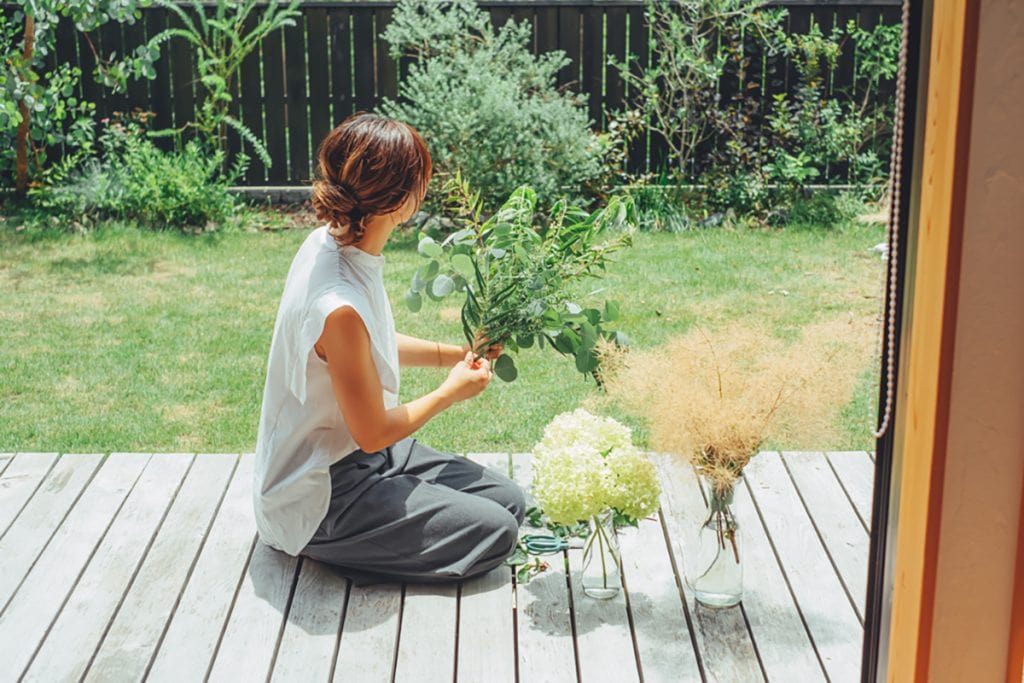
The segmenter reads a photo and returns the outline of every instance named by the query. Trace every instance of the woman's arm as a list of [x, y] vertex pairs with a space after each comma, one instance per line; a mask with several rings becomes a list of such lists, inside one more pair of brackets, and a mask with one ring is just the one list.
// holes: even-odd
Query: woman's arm
[[[467, 352], [471, 350], [467, 343], [459, 346], [426, 340], [398, 333], [396, 335], [399, 357], [399, 362], [402, 367], [450, 367], [464, 358]], [[493, 360], [502, 354], [503, 345], [493, 345], [488, 347], [486, 356], [489, 360]]]
[[461, 346], [430, 341], [398, 333], [396, 335], [399, 358], [399, 362], [402, 367], [450, 367], [457, 363], [464, 358], [469, 348], [468, 343]]
[[436, 389], [417, 399], [391, 409], [385, 409], [381, 384], [371, 352], [370, 338], [362, 319], [353, 308], [345, 306], [335, 310], [328, 315], [317, 344], [324, 350], [333, 391], [344, 420], [359, 447], [366, 452], [379, 451], [412, 434], [431, 418], [455, 403], [479, 394], [487, 386], [491, 374], [488, 361], [484, 359], [471, 366], [472, 357], [468, 355], [454, 365], [445, 381]]

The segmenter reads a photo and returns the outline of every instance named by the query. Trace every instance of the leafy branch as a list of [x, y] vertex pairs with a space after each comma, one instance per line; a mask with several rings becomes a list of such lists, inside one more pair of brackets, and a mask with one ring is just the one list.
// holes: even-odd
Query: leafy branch
[[[602, 208], [591, 213], [560, 200], [545, 212], [538, 212], [536, 192], [524, 185], [515, 190], [496, 213], [484, 218], [480, 196], [457, 171], [445, 184], [444, 208], [457, 229], [441, 242], [423, 233], [417, 249], [429, 262], [415, 272], [404, 300], [413, 312], [421, 310], [424, 295], [437, 302], [458, 291], [465, 297], [461, 310], [463, 333], [478, 357], [489, 344], [502, 344], [512, 354], [536, 344], [542, 348], [547, 344], [561, 354], [574, 357], [578, 371], [594, 376], [599, 383], [596, 347], [600, 339], [619, 345], [629, 343], [624, 334], [604, 327], [619, 318], [619, 306], [607, 300], [602, 308], [586, 308], [572, 300], [571, 285], [586, 278], [600, 277], [615, 252], [631, 244], [631, 228], [636, 222], [632, 200], [614, 197]], [[506, 352], [495, 361], [494, 372], [505, 381], [513, 381], [518, 373], [512, 357]]]

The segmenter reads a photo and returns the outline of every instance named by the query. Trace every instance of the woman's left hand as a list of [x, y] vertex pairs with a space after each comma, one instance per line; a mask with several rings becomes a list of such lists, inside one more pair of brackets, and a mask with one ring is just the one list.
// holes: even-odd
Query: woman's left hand
[[[488, 344], [486, 337], [482, 335], [478, 335], [475, 342], [476, 348], [480, 348], [487, 344], [484, 356], [490, 361], [492, 362], [502, 354], [504, 350], [504, 345], [499, 343], [495, 344]], [[473, 350], [468, 344], [463, 347], [467, 352]]]

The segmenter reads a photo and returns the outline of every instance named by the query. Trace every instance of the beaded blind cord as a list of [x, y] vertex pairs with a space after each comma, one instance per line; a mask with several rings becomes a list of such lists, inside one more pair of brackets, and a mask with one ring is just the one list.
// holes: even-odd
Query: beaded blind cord
[[886, 318], [883, 331], [886, 350], [885, 385], [884, 404], [881, 423], [872, 433], [874, 438], [879, 439], [889, 430], [892, 419], [893, 394], [895, 387], [895, 337], [896, 317], [895, 313], [897, 292], [899, 234], [898, 225], [901, 203], [901, 179], [903, 162], [902, 155], [905, 109], [909, 30], [910, 0], [903, 0], [901, 16], [901, 36], [890, 164], [889, 192], [890, 196], [890, 207], [887, 224], [887, 271], [885, 295]]

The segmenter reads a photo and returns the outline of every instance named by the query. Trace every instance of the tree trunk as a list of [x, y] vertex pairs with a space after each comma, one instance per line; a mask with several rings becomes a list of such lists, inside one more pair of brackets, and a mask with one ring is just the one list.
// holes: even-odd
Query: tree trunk
[[[30, 111], [23, 99], [19, 105], [22, 118], [17, 131], [16, 142], [16, 190], [19, 195], [25, 195], [28, 187], [28, 143], [30, 123]], [[30, 65], [34, 50], [34, 18], [30, 15], [25, 15], [24, 48], [23, 54], [26, 64]]]

